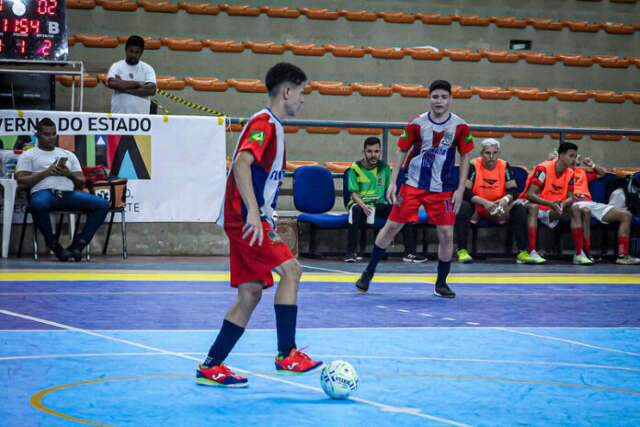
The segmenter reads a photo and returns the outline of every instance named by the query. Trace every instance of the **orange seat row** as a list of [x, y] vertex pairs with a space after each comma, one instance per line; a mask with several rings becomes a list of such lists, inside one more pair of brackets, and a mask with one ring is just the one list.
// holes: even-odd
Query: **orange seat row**
[[[99, 5], [107, 10], [120, 11], [135, 11], [140, 7], [148, 12], [165, 13], [177, 13], [180, 9], [192, 14], [216, 15], [224, 11], [230, 16], [245, 16], [254, 17], [263, 14], [273, 18], [297, 18], [304, 15], [307, 19], [326, 20], [337, 20], [340, 16], [351, 21], [367, 21], [371, 22], [381, 19], [388, 23], [401, 24], [412, 24], [418, 21], [428, 25], [451, 25], [454, 21], [464, 26], [486, 26], [493, 24], [502, 28], [515, 28], [522, 29], [528, 26], [541, 30], [560, 30], [566, 27], [571, 31], [584, 32], [596, 32], [600, 30], [615, 34], [632, 34], [640, 29], [639, 25], [604, 22], [594, 22], [567, 20], [557, 20], [534, 18], [519, 18], [511, 16], [445, 15], [434, 13], [408, 13], [395, 11], [341, 10], [331, 10], [324, 8], [295, 8], [275, 6], [259, 6], [221, 4], [217, 5], [203, 2], [196, 3], [186, 2], [172, 3], [166, 0], [137, 0], [137, 2], [128, 0], [67, 0], [67, 7], [73, 9], [92, 9]], [[638, 0], [612, 0], [621, 3], [634, 3]]]
[[[465, 88], [455, 84], [452, 88], [452, 97], [457, 98], [468, 99], [475, 95], [482, 99], [493, 100], [508, 100], [515, 96], [518, 100], [533, 101], [545, 101], [552, 97], [562, 101], [584, 102], [590, 99], [603, 103], [624, 103], [628, 100], [640, 105], [640, 91], [627, 91], [619, 93], [609, 90], [590, 90], [580, 91], [576, 89], [564, 88], [557, 88], [541, 89], [533, 87], [515, 87], [503, 88], [496, 86], [472, 86]], [[408, 83], [395, 83], [387, 86], [382, 83], [368, 82], [345, 83], [338, 81], [310, 81], [305, 89], [306, 94], [316, 91], [323, 95], [348, 96], [356, 92], [363, 96], [388, 97], [395, 93], [405, 97], [427, 97], [429, 92], [428, 88], [420, 84]], [[266, 87], [260, 79], [240, 79], [232, 78], [223, 80], [213, 77], [187, 77], [180, 79], [174, 76], [157, 76], [157, 88], [169, 90], [182, 90], [188, 86], [197, 91], [208, 91], [223, 92], [231, 88], [244, 93], [266, 93]], [[106, 74], [100, 73], [95, 76], [86, 73], [84, 80], [84, 87], [89, 88], [97, 86], [98, 82], [105, 82]], [[79, 77], [63, 76], [56, 76], [56, 80], [66, 86], [71, 86], [73, 81], [79, 82]]]
[[[583, 56], [575, 54], [547, 54], [539, 52], [480, 49], [476, 51], [467, 48], [435, 50], [428, 48], [398, 48], [378, 46], [358, 47], [346, 44], [327, 44], [320, 46], [312, 43], [290, 42], [279, 44], [272, 41], [244, 41], [209, 39], [197, 40], [193, 38], [173, 37], [162, 37], [158, 39], [144, 36], [146, 49], [158, 49], [163, 45], [172, 50], [185, 51], [200, 51], [204, 48], [208, 48], [214, 52], [239, 53], [247, 49], [257, 54], [282, 54], [287, 50], [296, 55], [309, 56], [322, 56], [326, 54], [332, 54], [337, 57], [350, 57], [361, 58], [368, 54], [377, 59], [401, 59], [406, 56], [416, 60], [441, 60], [446, 57], [453, 61], [477, 62], [484, 58], [491, 62], [506, 63], [515, 63], [523, 60], [530, 64], [553, 65], [559, 61], [568, 66], [588, 67], [596, 64], [606, 68], [626, 68], [633, 64], [640, 68], [640, 57], [634, 56], [622, 57], [610, 55], [599, 55]], [[85, 47], [100, 48], [114, 48], [126, 42], [127, 36], [114, 37], [109, 35], [80, 33], [69, 37], [69, 44], [82, 43]]]

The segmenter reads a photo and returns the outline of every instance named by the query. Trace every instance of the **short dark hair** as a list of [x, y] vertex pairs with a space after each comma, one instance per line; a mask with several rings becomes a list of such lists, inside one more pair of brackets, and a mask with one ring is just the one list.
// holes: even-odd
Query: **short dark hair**
[[447, 91], [450, 95], [451, 93], [451, 85], [448, 81], [444, 80], [436, 80], [431, 83], [431, 84], [429, 88], [430, 92], [431, 93], [437, 89], [441, 89]]
[[374, 136], [372, 136], [367, 138], [366, 138], [363, 144], [363, 149], [366, 149], [366, 147], [374, 145], [381, 145], [381, 142], [379, 138]]
[[276, 91], [279, 85], [285, 82], [289, 82], [295, 85], [300, 85], [307, 81], [307, 77], [302, 69], [292, 64], [283, 62], [275, 65], [268, 70], [265, 79], [265, 85], [270, 96], [276, 96]]
[[570, 150], [578, 150], [578, 146], [575, 144], [571, 142], [564, 142], [559, 145], [558, 150], [558, 154], [563, 154]]
[[141, 50], [144, 50], [145, 45], [144, 40], [143, 38], [137, 35], [131, 35], [127, 40], [125, 45], [125, 49], [126, 49], [131, 46], [135, 46], [140, 47]]
[[46, 117], [42, 119], [41, 119], [37, 122], [36, 129], [39, 133], [42, 131], [44, 127], [56, 127], [55, 123], [50, 119], [50, 118]]

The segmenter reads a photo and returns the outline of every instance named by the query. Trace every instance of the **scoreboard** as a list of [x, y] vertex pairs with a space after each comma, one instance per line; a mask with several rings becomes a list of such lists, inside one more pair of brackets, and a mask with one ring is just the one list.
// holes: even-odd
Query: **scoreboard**
[[0, 0], [0, 59], [56, 61], [66, 61], [68, 57], [68, 48], [66, 28], [66, 15], [65, 0]]

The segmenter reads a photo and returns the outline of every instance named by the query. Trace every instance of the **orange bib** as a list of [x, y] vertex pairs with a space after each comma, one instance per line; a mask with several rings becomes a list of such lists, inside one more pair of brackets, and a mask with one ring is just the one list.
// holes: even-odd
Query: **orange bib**
[[475, 157], [472, 161], [476, 174], [472, 188], [472, 192], [476, 195], [490, 201], [498, 200], [506, 194], [506, 183], [505, 179], [507, 162], [501, 159], [496, 160], [496, 166], [493, 170], [489, 170], [484, 167], [481, 157]]
[[561, 176], [557, 177], [555, 169], [556, 164], [556, 160], [552, 161], [546, 161], [540, 164], [546, 168], [544, 186], [539, 195], [539, 196], [545, 200], [553, 202], [562, 201], [566, 199], [568, 194], [569, 184], [574, 175], [573, 170], [567, 168]]
[[588, 183], [588, 179], [586, 171], [580, 168], [574, 168], [574, 194], [576, 199], [585, 200], [592, 200], [592, 197], [590, 193]]

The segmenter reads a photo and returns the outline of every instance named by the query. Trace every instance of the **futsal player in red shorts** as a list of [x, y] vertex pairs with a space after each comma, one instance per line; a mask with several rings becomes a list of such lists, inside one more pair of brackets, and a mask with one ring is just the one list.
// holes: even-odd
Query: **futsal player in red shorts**
[[[398, 150], [395, 164], [402, 166], [393, 168], [391, 183], [387, 191], [387, 198], [394, 205], [385, 225], [377, 236], [368, 266], [356, 283], [357, 290], [367, 292], [378, 263], [397, 234], [406, 222], [417, 222], [419, 206], [424, 206], [427, 212], [428, 221], [436, 226], [439, 244], [437, 276], [434, 295], [445, 298], [454, 298], [455, 294], [446, 283], [453, 251], [453, 237], [455, 216], [462, 203], [469, 166], [469, 154], [473, 147], [473, 141], [469, 127], [465, 121], [449, 111], [451, 100], [451, 84], [443, 80], [437, 80], [430, 84], [430, 112], [423, 113], [410, 122], [398, 141]], [[401, 168], [408, 178], [396, 196], [396, 181]], [[456, 151], [460, 154], [460, 172], [457, 179], [454, 175]]]
[[234, 373], [223, 363], [243, 333], [252, 313], [260, 300], [264, 289], [273, 286], [272, 270], [276, 271], [281, 278], [275, 294], [275, 308], [278, 348], [275, 364], [277, 373], [303, 374], [317, 369], [323, 362], [313, 360], [298, 349], [295, 342], [298, 286], [302, 272], [300, 265], [286, 245], [275, 231], [274, 211], [281, 182], [284, 176], [285, 156], [284, 130], [280, 119], [295, 116], [303, 105], [303, 91], [307, 79], [304, 71], [290, 63], [278, 63], [268, 71], [265, 81], [269, 99], [267, 107], [253, 115], [241, 132], [227, 181], [224, 205], [224, 229], [230, 241], [230, 266], [231, 286], [238, 290], [237, 299], [225, 317], [221, 329], [204, 362], [198, 366], [196, 373], [196, 383], [203, 385], [234, 387], [248, 387], [248, 379]]

